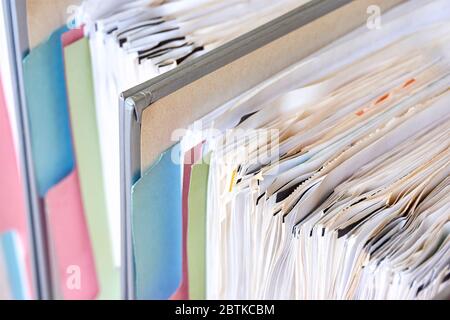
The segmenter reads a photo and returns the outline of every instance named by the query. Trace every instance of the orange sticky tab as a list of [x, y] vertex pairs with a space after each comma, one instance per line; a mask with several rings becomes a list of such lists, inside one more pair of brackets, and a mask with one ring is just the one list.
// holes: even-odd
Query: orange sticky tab
[[364, 113], [364, 110], [361, 110], [355, 113], [357, 116], [361, 116], [364, 115], [365, 111]]
[[415, 80], [414, 78], [409, 80], [404, 84], [403, 88], [405, 88], [416, 82], [416, 78]]
[[380, 98], [376, 101], [375, 105], [379, 104], [386, 100], [390, 97], [390, 94], [388, 93], [386, 94]]

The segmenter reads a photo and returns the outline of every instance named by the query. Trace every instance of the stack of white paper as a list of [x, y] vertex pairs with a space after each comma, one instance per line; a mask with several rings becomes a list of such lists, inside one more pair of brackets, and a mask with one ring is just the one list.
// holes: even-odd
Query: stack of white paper
[[231, 101], [192, 126], [203, 130], [185, 135], [181, 147], [185, 151], [204, 141], [204, 155], [211, 155], [207, 215], [207, 296], [212, 299], [430, 299], [450, 284], [450, 216], [449, 212], [450, 130], [450, 3], [446, 1], [415, 1], [395, 10], [384, 19], [383, 29], [376, 31], [358, 30]]

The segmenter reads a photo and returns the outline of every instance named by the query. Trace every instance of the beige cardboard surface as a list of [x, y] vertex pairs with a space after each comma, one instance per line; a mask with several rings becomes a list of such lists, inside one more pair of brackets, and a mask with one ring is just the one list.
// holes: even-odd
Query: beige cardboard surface
[[402, 0], [357, 0], [251, 53], [200, 79], [164, 98], [156, 102], [143, 113], [141, 137], [141, 166], [142, 172], [146, 171], [162, 152], [166, 150], [176, 142], [171, 139], [172, 133], [179, 128], [185, 128], [196, 120], [202, 117], [227, 101], [273, 75], [292, 64], [309, 55], [363, 24], [368, 19], [367, 8], [371, 5], [379, 5], [383, 12], [404, 1]]
[[28, 24], [29, 42], [30, 48], [33, 48], [41, 42], [46, 40], [54, 30], [66, 24], [74, 13], [71, 6], [78, 6], [83, 0], [27, 0], [27, 10]]

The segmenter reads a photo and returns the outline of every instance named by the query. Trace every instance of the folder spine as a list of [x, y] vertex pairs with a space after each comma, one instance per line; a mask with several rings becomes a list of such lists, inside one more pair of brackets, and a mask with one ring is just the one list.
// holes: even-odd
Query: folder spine
[[122, 263], [121, 278], [122, 298], [126, 300], [135, 300], [135, 290], [134, 281], [135, 277], [134, 270], [134, 261], [132, 247], [131, 212], [131, 190], [134, 184], [140, 178], [140, 134], [141, 126], [138, 120], [138, 107], [145, 105], [149, 96], [145, 95], [139, 96], [141, 100], [135, 100], [137, 97], [127, 97], [121, 95], [119, 104], [120, 104], [119, 120], [120, 122], [120, 145], [121, 179], [121, 221], [122, 225], [121, 230], [122, 245], [121, 256]]

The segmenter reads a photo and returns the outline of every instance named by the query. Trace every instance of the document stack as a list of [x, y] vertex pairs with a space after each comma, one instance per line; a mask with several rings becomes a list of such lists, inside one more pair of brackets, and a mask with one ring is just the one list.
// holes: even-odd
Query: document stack
[[[277, 77], [279, 82], [290, 76], [299, 79], [290, 83], [297, 87], [272, 95], [274, 99], [261, 102], [256, 99], [273, 87], [268, 83], [241, 96], [213, 121], [232, 130], [206, 139], [204, 154], [210, 157], [206, 218], [208, 292], [212, 298], [267, 299], [347, 299], [432, 298], [449, 279], [450, 228], [448, 211], [450, 114], [449, 24], [436, 28], [430, 27], [392, 42], [383, 43], [381, 48], [343, 65], [335, 65], [326, 59], [352, 47], [358, 40], [349, 40], [293, 67]], [[318, 65], [328, 66], [332, 69], [311, 73]]]
[[[450, 286], [450, 234], [448, 213], [450, 113], [450, 3], [446, 1], [408, 1], [384, 13], [380, 29], [364, 25], [299, 59], [284, 51], [294, 40], [308, 37], [308, 25], [286, 36], [252, 52], [247, 56], [222, 67], [218, 61], [227, 55], [217, 57], [218, 68], [169, 91], [159, 84], [183, 79], [183, 72], [194, 74], [195, 67], [172, 73], [158, 83], [150, 82], [125, 93], [126, 106], [134, 106], [140, 130], [133, 141], [133, 126], [127, 126], [129, 117], [124, 114], [124, 151], [133, 153], [133, 145], [140, 144], [138, 159], [125, 155], [125, 171], [133, 158], [140, 165], [140, 175], [131, 190], [130, 219], [136, 297], [142, 299], [167, 299], [187, 285], [190, 299], [433, 299]], [[257, 77], [281, 55], [293, 61], [271, 75]], [[146, 92], [159, 98], [143, 108], [138, 95]], [[336, 10], [349, 17], [353, 5], [348, 5], [347, 12]], [[175, 114], [186, 113], [185, 119], [177, 121]], [[245, 40], [258, 39], [257, 31]], [[280, 18], [270, 29], [283, 23]]]

